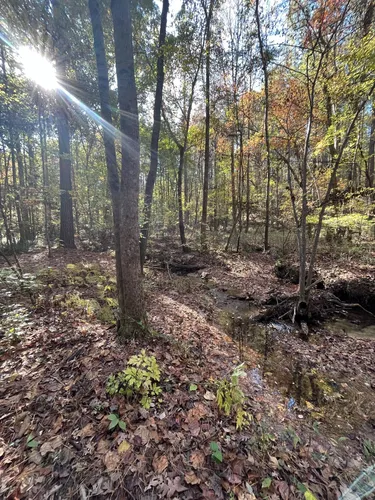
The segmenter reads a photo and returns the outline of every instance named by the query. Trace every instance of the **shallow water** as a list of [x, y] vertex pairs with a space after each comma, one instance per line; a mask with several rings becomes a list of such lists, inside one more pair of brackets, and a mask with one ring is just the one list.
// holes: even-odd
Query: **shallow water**
[[[292, 355], [288, 348], [289, 342], [302, 342], [301, 347], [305, 352], [306, 342], [301, 340], [298, 326], [282, 321], [272, 321], [266, 324], [253, 321], [252, 317], [256, 316], [259, 311], [251, 302], [232, 297], [236, 294], [231, 291], [211, 288], [210, 292], [215, 299], [216, 305], [215, 321], [232, 337], [239, 347], [241, 360], [246, 360], [246, 346], [260, 354], [257, 367], [250, 371], [258, 390], [262, 390], [264, 383], [285, 397], [288, 409], [308, 414], [315, 420], [324, 422], [325, 426], [330, 428], [333, 434], [340, 436], [365, 426], [369, 415], [375, 414], [375, 401], [372, 389], [359, 380], [349, 379], [334, 370], [327, 373], [326, 366], [315, 365], [313, 358]], [[351, 311], [347, 318], [336, 319], [321, 325], [320, 330], [330, 331], [332, 335], [347, 335], [356, 339], [375, 339], [375, 319], [363, 312]], [[315, 331], [310, 340], [311, 343], [321, 342], [319, 332]]]
[[375, 339], [375, 318], [374, 318], [364, 313], [361, 317], [355, 318], [351, 317], [351, 319], [347, 318], [338, 318], [324, 324], [325, 328], [329, 331], [334, 334], [344, 334], [356, 339]]

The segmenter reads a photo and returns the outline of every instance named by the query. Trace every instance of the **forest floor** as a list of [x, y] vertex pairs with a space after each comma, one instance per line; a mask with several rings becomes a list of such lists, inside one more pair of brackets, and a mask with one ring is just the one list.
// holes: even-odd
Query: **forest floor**
[[[371, 476], [362, 474], [375, 460], [375, 342], [374, 319], [360, 308], [311, 326], [309, 341], [302, 339], [297, 325], [275, 319], [267, 324], [250, 321], [261, 312], [264, 304], [296, 291], [296, 285], [276, 278], [273, 257], [258, 252], [243, 257], [236, 254], [187, 255], [178, 270], [177, 256], [166, 266], [163, 251], [154, 254], [146, 269], [145, 285], [150, 337], [119, 345], [111, 322], [114, 296], [114, 260], [110, 253], [55, 250], [50, 260], [44, 252], [21, 255], [24, 278], [20, 281], [2, 269], [0, 297], [2, 320], [0, 335], [0, 497], [17, 499], [162, 498], [203, 499], [337, 499], [361, 473], [361, 479], [344, 499], [356, 499], [371, 489]], [[106, 391], [107, 377], [124, 369], [129, 357], [144, 349], [156, 358], [161, 370], [161, 401], [155, 401], [148, 411], [135, 400], [128, 401], [122, 396], [110, 397]], [[234, 417], [220, 414], [216, 400], [217, 381], [228, 376], [243, 361], [246, 375], [240, 379], [250, 423], [237, 431]], [[373, 280], [375, 267], [346, 261], [332, 263], [329, 258], [320, 261], [318, 269], [327, 285], [361, 279]], [[127, 428], [108, 430], [110, 413], [117, 413]], [[187, 273], [186, 266], [194, 265], [201, 269]], [[215, 461], [214, 442], [221, 453]]]

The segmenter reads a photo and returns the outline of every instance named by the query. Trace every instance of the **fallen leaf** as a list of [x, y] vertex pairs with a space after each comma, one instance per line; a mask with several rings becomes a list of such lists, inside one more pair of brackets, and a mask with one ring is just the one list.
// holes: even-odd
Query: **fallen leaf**
[[180, 476], [176, 476], [172, 481], [170, 478], [167, 478], [167, 482], [160, 485], [158, 488], [162, 496], [166, 496], [168, 498], [172, 498], [175, 494], [176, 493], [182, 492], [188, 490], [186, 489], [189, 489], [182, 485]]
[[62, 426], [62, 421], [63, 419], [61, 415], [56, 419], [56, 420], [53, 426], [53, 431], [55, 434], [59, 431], [61, 430]]
[[206, 391], [206, 392], [203, 396], [205, 400], [210, 401], [215, 401], [216, 399], [216, 395], [209, 391]]
[[106, 439], [101, 439], [98, 443], [97, 448], [97, 452], [101, 454], [105, 453], [108, 451], [109, 447], [109, 441], [105, 440]]
[[125, 453], [131, 448], [131, 444], [128, 441], [124, 440], [125, 441], [122, 441], [118, 447], [118, 453], [123, 454], [121, 453]]
[[203, 467], [205, 460], [205, 456], [203, 452], [199, 450], [196, 450], [192, 452], [190, 456], [190, 461], [192, 465], [195, 469], [199, 469]]
[[279, 493], [282, 500], [289, 500], [289, 486], [287, 482], [285, 481], [274, 481], [276, 487]]
[[199, 484], [201, 481], [196, 475], [193, 471], [189, 471], [191, 472], [186, 473], [184, 477], [186, 483], [196, 485], [194, 484]]
[[188, 426], [190, 432], [192, 436], [196, 437], [199, 435], [201, 428], [199, 424], [198, 420], [194, 420], [190, 422]]
[[169, 463], [167, 457], [164, 455], [163, 455], [159, 457], [155, 454], [152, 463], [154, 470], [159, 474], [160, 474], [167, 468]]
[[141, 438], [142, 444], [143, 445], [147, 444], [149, 442], [150, 438], [150, 432], [146, 426], [139, 426], [134, 433], [134, 435], [138, 436]]
[[40, 453], [36, 450], [34, 449], [30, 454], [28, 458], [29, 462], [33, 463], [37, 465], [40, 465], [42, 461], [42, 457]]
[[30, 426], [30, 417], [28, 416], [26, 416], [23, 421], [23, 422], [20, 427], [18, 433], [18, 438], [21, 438], [28, 430]]
[[187, 413], [186, 422], [189, 423], [194, 420], [199, 420], [209, 415], [209, 410], [205, 404], [198, 402], [196, 403], [195, 403], [194, 407], [190, 409]]
[[52, 453], [63, 445], [63, 441], [61, 436], [56, 436], [56, 437], [42, 444], [40, 449], [40, 453], [42, 457], [43, 457], [49, 453]]
[[114, 471], [118, 466], [119, 462], [119, 458], [118, 454], [111, 451], [108, 451], [105, 456], [104, 459], [104, 463], [108, 471]]
[[274, 468], [278, 468], [279, 466], [279, 464], [277, 458], [273, 456], [270, 456], [269, 458], [269, 462], [272, 467]]
[[94, 436], [96, 433], [96, 431], [95, 431], [92, 423], [89, 423], [77, 433], [77, 436], [82, 437], [80, 438], [90, 437]]

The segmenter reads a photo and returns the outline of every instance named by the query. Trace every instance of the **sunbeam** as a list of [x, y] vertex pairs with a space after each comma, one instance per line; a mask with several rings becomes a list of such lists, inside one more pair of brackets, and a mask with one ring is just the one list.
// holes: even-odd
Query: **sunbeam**
[[136, 153], [137, 145], [133, 139], [128, 137], [112, 125], [105, 120], [98, 114], [76, 97], [67, 90], [62, 86], [58, 84], [57, 90], [61, 95], [77, 106], [93, 120], [102, 127], [104, 131], [115, 139], [121, 141], [121, 144], [131, 152]]
[[[104, 131], [116, 140], [120, 141], [123, 146], [131, 153], [137, 154], [138, 144], [133, 139], [125, 135], [113, 125], [109, 123], [64, 87], [58, 80], [55, 65], [36, 50], [29, 46], [23, 46], [15, 47], [6, 36], [0, 33], [0, 39], [14, 51], [16, 58], [25, 76], [39, 86], [48, 91], [54, 91], [60, 95], [66, 102], [75, 105], [81, 112], [85, 114], [102, 127]], [[114, 111], [133, 119], [133, 116], [126, 112], [122, 112], [116, 109]]]
[[8, 46], [13, 49], [14, 49], [14, 48], [13, 44], [9, 41], [7, 37], [0, 32], [0, 40], [1, 40]]

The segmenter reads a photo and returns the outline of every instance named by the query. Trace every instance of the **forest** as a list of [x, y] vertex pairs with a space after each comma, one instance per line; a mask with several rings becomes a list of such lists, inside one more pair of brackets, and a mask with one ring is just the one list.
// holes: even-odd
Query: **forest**
[[354, 500], [375, 498], [375, 0], [0, 0], [0, 499], [61, 499]]

